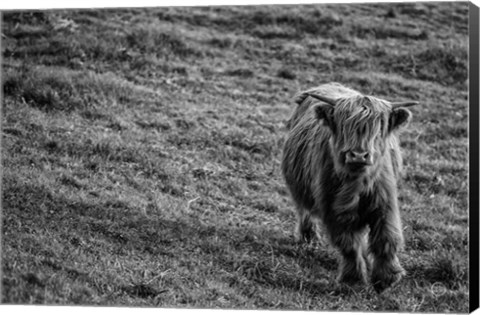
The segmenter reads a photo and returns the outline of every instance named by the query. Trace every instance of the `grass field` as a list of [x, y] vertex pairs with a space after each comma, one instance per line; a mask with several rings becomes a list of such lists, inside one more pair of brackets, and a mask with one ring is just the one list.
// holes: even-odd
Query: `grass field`
[[[354, 4], [127, 9], [33, 12], [4, 12], [2, 26], [2, 243], [2, 303], [23, 304], [101, 305], [206, 308], [434, 312], [468, 312], [468, 272], [468, 3]], [[393, 101], [416, 100], [422, 104], [412, 109], [413, 121], [401, 140], [405, 162], [405, 174], [400, 186], [400, 201], [406, 245], [399, 257], [408, 274], [396, 287], [378, 296], [371, 287], [351, 287], [335, 284], [338, 253], [322, 238], [309, 245], [296, 245], [293, 236], [295, 220], [293, 206], [279, 169], [286, 122], [295, 107], [291, 99], [295, 92], [334, 80], [363, 92]]]

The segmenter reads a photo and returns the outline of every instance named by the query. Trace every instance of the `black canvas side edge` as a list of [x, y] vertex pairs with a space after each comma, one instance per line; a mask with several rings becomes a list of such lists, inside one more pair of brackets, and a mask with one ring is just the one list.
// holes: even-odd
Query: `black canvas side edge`
[[480, 236], [479, 231], [479, 136], [479, 8], [470, 1], [469, 8], [469, 185], [470, 189], [469, 196], [470, 225], [469, 250], [469, 266], [470, 306], [469, 311], [472, 312], [479, 307], [479, 240]]

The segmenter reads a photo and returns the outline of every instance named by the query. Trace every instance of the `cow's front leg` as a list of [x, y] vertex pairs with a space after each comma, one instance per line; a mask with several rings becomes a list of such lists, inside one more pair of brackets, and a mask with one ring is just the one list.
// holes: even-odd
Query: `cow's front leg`
[[378, 213], [372, 216], [370, 227], [370, 252], [374, 257], [371, 281], [376, 292], [381, 292], [398, 282], [405, 273], [399, 262], [397, 254], [403, 245], [403, 238], [401, 226], [401, 222], [397, 206], [393, 204], [393, 207], [389, 207]]
[[337, 228], [329, 229], [332, 242], [339, 250], [341, 254], [341, 259], [337, 281], [348, 283], [354, 283], [361, 282], [365, 284], [367, 283], [367, 269], [368, 271], [367, 261], [365, 260], [366, 242], [364, 235], [366, 233], [362, 230], [354, 231]]

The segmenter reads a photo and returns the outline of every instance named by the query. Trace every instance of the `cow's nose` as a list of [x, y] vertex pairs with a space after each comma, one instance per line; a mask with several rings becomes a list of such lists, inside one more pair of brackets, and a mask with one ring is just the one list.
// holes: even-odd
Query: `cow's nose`
[[346, 162], [349, 163], [358, 163], [370, 165], [372, 164], [372, 161], [371, 156], [368, 151], [355, 151], [353, 150], [346, 153]]

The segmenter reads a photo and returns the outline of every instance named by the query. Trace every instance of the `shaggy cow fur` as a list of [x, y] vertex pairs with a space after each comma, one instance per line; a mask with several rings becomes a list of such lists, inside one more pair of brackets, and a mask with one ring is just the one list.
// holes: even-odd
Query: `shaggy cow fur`
[[[289, 133], [285, 144], [282, 165], [283, 174], [297, 207], [297, 218], [296, 236], [298, 241], [309, 241], [314, 234], [312, 222], [312, 218], [318, 218], [322, 222], [333, 245], [340, 250], [342, 258], [339, 270], [338, 281], [350, 283], [359, 282], [368, 283], [369, 273], [374, 289], [379, 293], [400, 280], [404, 272], [397, 257], [397, 252], [401, 249], [403, 242], [401, 223], [397, 199], [397, 181], [402, 163], [397, 134], [399, 130], [407, 124], [412, 114], [402, 106], [396, 107], [387, 101], [362, 94], [337, 83], [329, 83], [298, 94], [295, 99], [298, 106], [288, 123]], [[320, 101], [318, 96], [324, 96], [328, 101]], [[414, 103], [402, 103], [407, 106]]]

